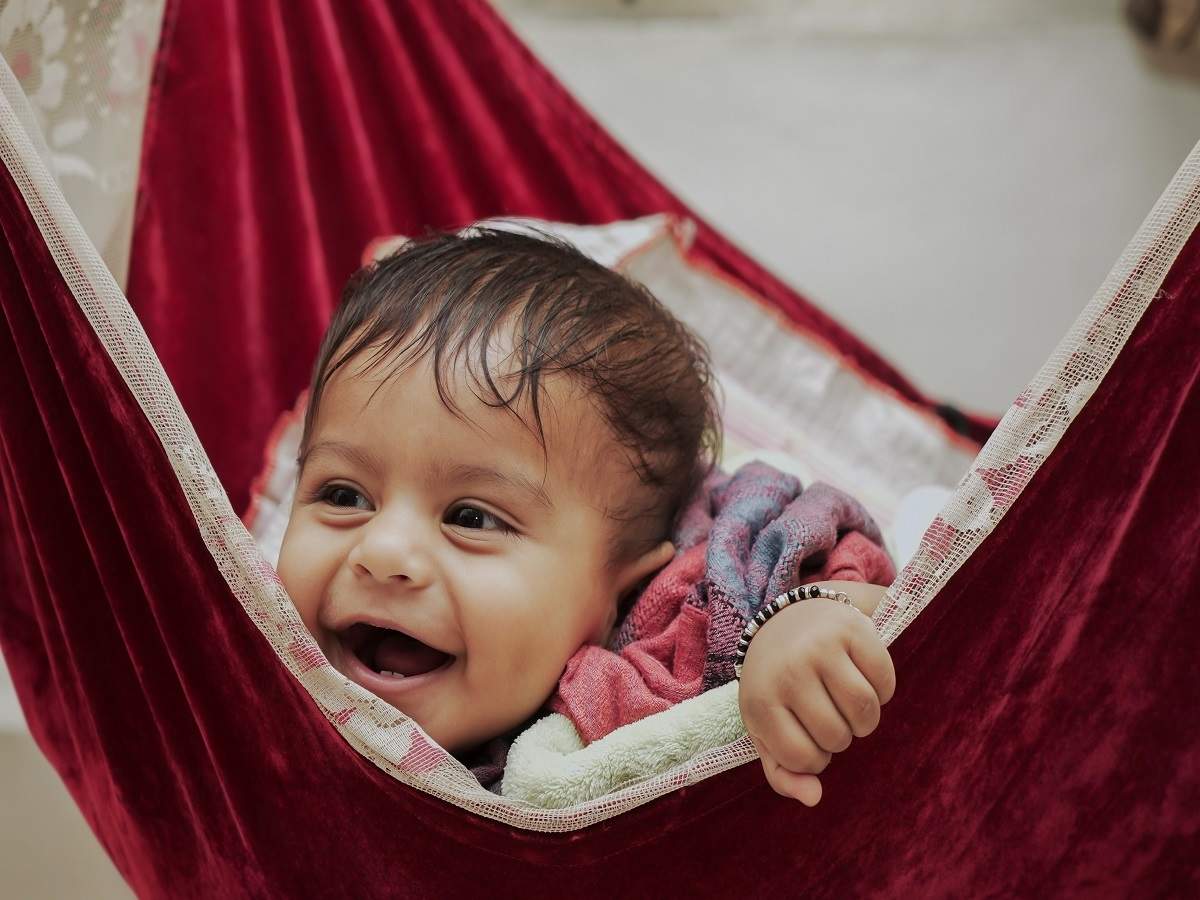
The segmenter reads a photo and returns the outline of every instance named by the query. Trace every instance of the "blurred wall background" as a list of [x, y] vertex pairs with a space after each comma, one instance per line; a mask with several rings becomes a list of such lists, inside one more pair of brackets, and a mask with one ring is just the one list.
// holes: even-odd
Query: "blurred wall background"
[[[557, 0], [494, 0], [538, 55], [627, 147], [715, 225], [873, 345], [927, 392], [972, 409], [999, 415], [1043, 361], [1102, 280], [1200, 133], [1200, 83], [1195, 54], [1169, 57], [1149, 52], [1124, 23], [1121, 0]], [[15, 697], [0, 677], [0, 898], [129, 897], [129, 893], [20, 723]]]
[[1200, 80], [1187, 71], [1189, 58], [1155, 58], [1127, 25], [1120, 0], [639, 0], [497, 0], [535, 52], [628, 148], [715, 225], [881, 352], [929, 394], [998, 416], [1034, 374], [1097, 288], [1200, 134]]

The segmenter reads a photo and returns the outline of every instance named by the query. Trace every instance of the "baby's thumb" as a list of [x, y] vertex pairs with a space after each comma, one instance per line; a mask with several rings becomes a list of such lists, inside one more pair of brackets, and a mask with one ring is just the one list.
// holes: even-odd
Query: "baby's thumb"
[[809, 807], [815, 807], [819, 802], [822, 796], [823, 791], [820, 780], [816, 776], [810, 775], [801, 776], [803, 780], [795, 795], [798, 800]]
[[819, 779], [816, 775], [802, 773], [786, 772], [787, 789], [792, 796], [808, 807], [813, 807], [818, 804], [822, 796], [823, 790]]

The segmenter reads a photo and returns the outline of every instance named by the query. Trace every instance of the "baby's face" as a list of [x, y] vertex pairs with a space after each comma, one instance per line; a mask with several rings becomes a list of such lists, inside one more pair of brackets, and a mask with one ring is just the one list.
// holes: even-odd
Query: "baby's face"
[[430, 360], [423, 358], [385, 381], [388, 365], [367, 373], [358, 359], [338, 371], [326, 387], [312, 431], [278, 565], [280, 575], [305, 624], [334, 668], [416, 720], [435, 741], [452, 752], [468, 749], [526, 720], [551, 695], [567, 660], [582, 644], [606, 640], [619, 596], [670, 559], [670, 544], [619, 566], [611, 565], [607, 554], [613, 523], [602, 513], [605, 505], [633, 487], [633, 477], [592, 406], [565, 382], [550, 382], [542, 410], [549, 465], [535, 436], [509, 410], [488, 408], [459, 377], [450, 394], [468, 421], [456, 418], [438, 398]]

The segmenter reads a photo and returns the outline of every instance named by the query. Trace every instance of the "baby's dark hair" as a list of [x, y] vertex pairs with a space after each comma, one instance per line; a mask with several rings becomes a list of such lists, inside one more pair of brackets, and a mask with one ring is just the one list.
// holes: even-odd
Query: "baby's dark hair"
[[[624, 526], [616, 529], [610, 550], [614, 562], [636, 557], [669, 537], [683, 505], [715, 465], [721, 422], [706, 345], [644, 287], [605, 267], [561, 240], [477, 227], [462, 234], [442, 233], [411, 241], [389, 256], [352, 276], [320, 348], [309, 397], [301, 449], [307, 448], [323, 392], [333, 375], [350, 360], [370, 349], [369, 365], [396, 358], [397, 370], [431, 351], [438, 394], [448, 410], [461, 416], [445, 388], [446, 372], [463, 356], [480, 400], [492, 407], [509, 409], [529, 427], [518, 408], [526, 396], [532, 411], [533, 430], [545, 451], [540, 399], [545, 374], [564, 372], [589, 394], [646, 490], [623, 508], [605, 512]], [[508, 390], [497, 383], [488, 364], [494, 336], [511, 325], [515, 386]]]

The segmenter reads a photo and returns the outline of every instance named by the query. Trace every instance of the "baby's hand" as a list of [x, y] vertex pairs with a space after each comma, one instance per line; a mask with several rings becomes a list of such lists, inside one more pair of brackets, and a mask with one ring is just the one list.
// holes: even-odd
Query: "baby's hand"
[[811, 808], [819, 802], [822, 790], [816, 775], [823, 771], [834, 753], [846, 750], [853, 738], [867, 736], [879, 725], [881, 705], [889, 701], [895, 692], [895, 673], [891, 658], [867, 616], [834, 600], [814, 597], [791, 604], [767, 621], [752, 639], [743, 666], [738, 698], [742, 719], [761, 758], [768, 781], [778, 794], [795, 798]]

